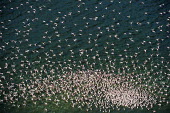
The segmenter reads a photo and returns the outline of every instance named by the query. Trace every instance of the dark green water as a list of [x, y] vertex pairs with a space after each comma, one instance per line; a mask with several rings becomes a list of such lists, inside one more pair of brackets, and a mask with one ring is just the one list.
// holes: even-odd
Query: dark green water
[[[170, 2], [166, 0], [85, 0], [33, 0], [1, 0], [0, 3], [1, 26], [0, 47], [0, 73], [1, 78], [0, 85], [1, 101], [0, 103], [1, 111], [5, 113], [43, 113], [47, 107], [49, 113], [77, 113], [88, 112], [83, 109], [74, 108], [73, 109], [69, 103], [61, 102], [61, 105], [57, 106], [56, 107], [55, 102], [49, 102], [48, 107], [43, 104], [46, 100], [38, 101], [36, 106], [30, 100], [26, 107], [22, 107], [23, 100], [18, 99], [18, 103], [11, 103], [4, 100], [5, 95], [15, 92], [15, 90], [9, 91], [8, 87], [13, 83], [16, 85], [16, 92], [18, 87], [17, 85], [23, 82], [26, 83], [25, 80], [35, 80], [31, 73], [34, 73], [37, 78], [45, 78], [49, 75], [57, 78], [56, 75], [61, 75], [65, 72], [70, 71], [74, 72], [78, 70], [101, 70], [107, 73], [112, 73], [124, 76], [131, 74], [138, 75], [142, 80], [142, 84], [146, 84], [151, 87], [146, 87], [147, 90], [157, 87], [153, 92], [161, 98], [165, 98], [166, 102], [160, 102], [162, 106], [147, 110], [136, 109], [132, 110], [128, 109], [120, 111], [110, 111], [116, 113], [150, 113], [155, 110], [159, 113], [168, 113], [170, 105], [165, 103], [170, 102], [170, 62], [170, 39], [169, 34], [170, 8]], [[96, 108], [89, 113], [96, 113], [101, 112]], [[21, 107], [10, 107], [13, 105], [21, 105]]]

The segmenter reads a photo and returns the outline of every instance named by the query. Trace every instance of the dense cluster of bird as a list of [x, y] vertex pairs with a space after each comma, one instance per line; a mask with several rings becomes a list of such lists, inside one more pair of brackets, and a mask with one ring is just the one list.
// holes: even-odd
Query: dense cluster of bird
[[112, 109], [120, 110], [123, 107], [132, 109], [139, 108], [147, 108], [148, 110], [157, 106], [162, 106], [170, 103], [170, 64], [168, 60], [170, 58], [169, 45], [170, 39], [168, 30], [170, 17], [168, 17], [170, 10], [167, 10], [168, 3], [161, 1], [156, 2], [139, 0], [139, 1], [128, 0], [124, 1], [118, 0], [96, 0], [88, 1], [78, 0], [73, 2], [70, 0], [66, 1], [52, 0], [32, 0], [20, 1], [8, 0], [0, 2], [1, 6], [0, 11], [2, 18], [0, 22], [2, 24], [0, 36], [0, 103], [9, 106], [18, 107], [27, 106], [30, 101], [35, 104], [39, 101], [44, 101], [45, 106], [51, 103], [55, 103], [58, 107], [61, 100], [71, 103], [72, 107], [76, 107], [82, 109], [91, 110], [95, 107], [104, 112], [108, 112]]
[[[111, 74], [107, 74], [103, 72], [91, 71], [90, 70], [85, 72], [81, 71], [76, 73], [69, 74], [72, 75], [67, 78], [67, 77], [60, 81], [60, 83], [59, 83], [63, 89], [63, 93], [65, 91], [67, 95], [66, 101], [68, 99], [69, 99], [73, 100], [72, 102], [73, 105], [78, 104], [80, 108], [81, 107], [83, 106], [87, 106], [88, 110], [92, 110], [92, 106], [99, 107], [100, 111], [108, 112], [108, 109], [116, 107], [118, 108], [121, 106], [125, 106], [132, 109], [136, 107], [142, 107], [144, 106], [148, 108], [152, 108], [155, 103], [156, 105], [156, 100], [146, 91], [143, 90], [141, 86], [137, 86], [135, 89], [135, 84], [129, 81], [128, 78], [118, 76], [114, 77], [112, 77], [116, 75]], [[74, 102], [73, 101], [75, 100], [77, 102]]]
[[[128, 75], [123, 77], [117, 75], [111, 74], [107, 74], [104, 72], [87, 70], [89, 71], [79, 71], [75, 73], [70, 72], [66, 73], [62, 76], [59, 75], [57, 80], [52, 77], [53, 76], [48, 76], [47, 78], [41, 79], [33, 78], [35, 79], [26, 80], [18, 84], [11, 84], [8, 88], [9, 94], [5, 94], [5, 92], [3, 92], [4, 96], [4, 102], [9, 102], [14, 104], [11, 105], [19, 107], [28, 105], [27, 104], [27, 100], [32, 100], [35, 105], [38, 101], [46, 100], [53, 101], [54, 101], [56, 105], [59, 105], [59, 98], [67, 102], [71, 102], [72, 107], [78, 106], [76, 107], [82, 108], [86, 107], [86, 110], [92, 110], [94, 106], [104, 112], [109, 112], [110, 110], [115, 108], [120, 109], [119, 107], [124, 106], [132, 109], [140, 107], [142, 108], [144, 107], [148, 109], [152, 108], [157, 102], [156, 97], [154, 94], [150, 93], [146, 90], [145, 90], [141, 84], [137, 85], [136, 83], [131, 82], [132, 78]], [[22, 105], [16, 103], [20, 99], [22, 99], [24, 103], [22, 103]], [[44, 104], [46, 105], [49, 103], [45, 102]]]

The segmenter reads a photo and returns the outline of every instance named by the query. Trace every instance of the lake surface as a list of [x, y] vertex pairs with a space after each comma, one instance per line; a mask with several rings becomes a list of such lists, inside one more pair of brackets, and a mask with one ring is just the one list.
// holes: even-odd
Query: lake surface
[[[155, 106], [147, 111], [147, 109], [135, 108], [132, 110], [127, 107], [124, 111], [122, 107], [109, 111], [115, 113], [144, 113], [142, 112], [151, 113], [156, 111], [159, 113], [170, 111], [170, 94], [170, 43], [169, 27], [170, 17], [170, 2], [167, 0], [1, 0], [0, 3], [1, 26], [0, 45], [0, 69], [1, 85], [0, 89], [1, 97], [0, 106], [4, 113], [40, 113], [44, 112], [55, 113], [67, 113], [72, 112], [76, 113], [85, 112], [85, 108], [79, 109], [78, 106], [73, 108], [69, 102], [61, 101], [60, 105], [54, 105], [54, 100], [48, 101], [48, 105], [42, 104], [46, 101], [45, 97], [40, 97], [36, 104], [31, 100], [28, 85], [35, 87], [35, 81], [38, 79], [44, 81], [44, 80], [55, 81], [69, 73], [76, 73], [80, 71], [85, 72], [89, 70], [100, 72], [108, 74], [111, 73], [113, 77], [118, 76], [122, 79], [122, 77], [129, 75], [131, 79], [125, 82], [135, 82], [142, 85], [144, 89], [156, 95], [157, 102]], [[87, 112], [96, 113], [100, 112], [99, 108], [93, 107], [93, 109]], [[24, 94], [20, 89], [19, 85], [27, 89]], [[23, 102], [28, 103], [24, 107], [22, 106]], [[25, 96], [23, 95], [28, 95], [28, 99], [24, 100]], [[49, 79], [51, 76], [53, 79]], [[33, 92], [35, 93], [36, 88]], [[43, 93], [46, 94], [45, 90]]]

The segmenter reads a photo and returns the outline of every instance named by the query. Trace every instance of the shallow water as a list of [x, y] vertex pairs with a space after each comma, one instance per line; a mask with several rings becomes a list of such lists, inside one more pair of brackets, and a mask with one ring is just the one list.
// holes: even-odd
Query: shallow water
[[[133, 112], [137, 113], [144, 112], [149, 113], [155, 111], [160, 112], [168, 112], [169, 104], [164, 104], [170, 102], [169, 94], [170, 76], [170, 65], [169, 61], [170, 57], [170, 40], [169, 36], [170, 2], [167, 0], [117, 0], [40, 0], [1, 0], [0, 3], [1, 23], [0, 52], [1, 95], [1, 105], [4, 112], [8, 112], [7, 108], [13, 109], [17, 112], [50, 112], [86, 112], [77, 108], [71, 108], [68, 103], [59, 105], [56, 109], [52, 102], [45, 111], [46, 107], [40, 102], [37, 106], [41, 107], [33, 110], [31, 109], [36, 107], [31, 102], [25, 107], [14, 108], [8, 107], [13, 104], [4, 101], [5, 94], [10, 95], [8, 87], [13, 83], [17, 85], [22, 83], [26, 84], [25, 80], [35, 80], [33, 75], [39, 78], [47, 78], [47, 74], [55, 78], [59, 77], [57, 75], [62, 76], [67, 72], [76, 72], [80, 70], [86, 71], [89, 70], [99, 70], [106, 73], [112, 73], [113, 76], [120, 75], [121, 77], [129, 74], [136, 79], [137, 83], [140, 77], [143, 81], [139, 84], [147, 84], [146, 90], [152, 89], [156, 87], [153, 92], [162, 99], [163, 97], [167, 101], [160, 102], [163, 106], [149, 110], [134, 109], [134, 111], [130, 109], [119, 111], [125, 113]], [[99, 112], [97, 108], [94, 108], [91, 112]], [[24, 101], [20, 100], [18, 106]], [[11, 91], [12, 93], [16, 91]]]

